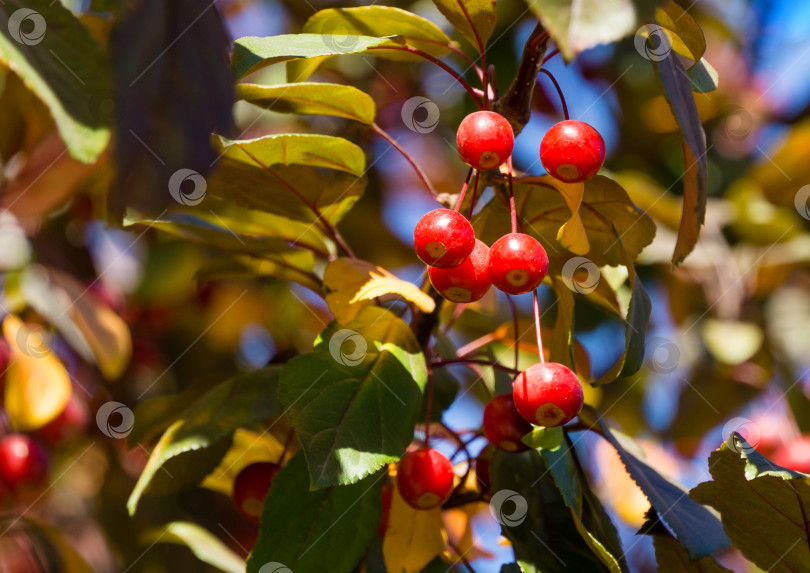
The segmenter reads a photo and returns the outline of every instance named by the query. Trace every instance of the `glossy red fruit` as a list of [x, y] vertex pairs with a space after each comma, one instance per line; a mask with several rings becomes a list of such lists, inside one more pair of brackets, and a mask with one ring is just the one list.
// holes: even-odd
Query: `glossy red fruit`
[[533, 424], [547, 427], [563, 425], [577, 416], [583, 407], [583, 388], [575, 373], [562, 364], [547, 362], [534, 365], [519, 375], [513, 382], [513, 396], [516, 408], [522, 417]]
[[588, 124], [577, 120], [566, 120], [556, 124], [549, 129], [542, 140], [540, 148], [540, 159], [547, 172], [553, 177], [561, 181], [571, 183], [584, 181], [595, 176], [604, 163], [605, 155], [605, 145], [600, 133]]
[[475, 245], [475, 237], [473, 228], [469, 221], [457, 211], [446, 209], [436, 209], [423, 216], [417, 224], [414, 231], [414, 247], [417, 255], [424, 263], [437, 268], [450, 268], [462, 264], [471, 254]]
[[522, 441], [522, 437], [533, 430], [530, 423], [523, 419], [517, 410], [512, 395], [508, 394], [502, 394], [494, 397], [486, 406], [483, 416], [483, 427], [485, 435], [490, 444], [502, 450], [509, 452], [518, 452], [530, 449]]
[[85, 433], [89, 424], [89, 414], [87, 406], [83, 400], [74, 393], [61, 413], [54, 419], [36, 432], [39, 437], [52, 444], [55, 444], [71, 440]]
[[43, 484], [47, 477], [48, 471], [48, 456], [46, 450], [31, 437], [23, 434], [11, 434], [0, 439], [0, 479], [10, 490], [25, 486], [36, 487]]
[[376, 534], [383, 538], [387, 529], [390, 516], [390, 512], [393, 494], [393, 485], [389, 484], [383, 484], [381, 491], [381, 517]]
[[479, 111], [466, 116], [459, 126], [457, 133], [457, 147], [462, 160], [469, 165], [481, 171], [495, 169], [505, 162], [511, 154], [514, 146], [514, 133], [508, 120], [499, 114], [489, 111]]
[[792, 441], [781, 446], [774, 455], [773, 460], [777, 465], [803, 473], [810, 473], [810, 436], [800, 436]]
[[405, 502], [415, 509], [431, 509], [439, 506], [446, 501], [452, 492], [454, 475], [451, 464], [447, 457], [438, 451], [430, 448], [426, 448], [418, 451], [407, 453], [400, 462], [396, 479], [399, 492]]
[[447, 300], [458, 303], [468, 303], [481, 299], [490, 288], [491, 284], [488, 272], [489, 254], [489, 249], [481, 240], [476, 240], [474, 249], [468, 258], [461, 264], [455, 267], [447, 269], [429, 267], [428, 272], [432, 284], [442, 295]]
[[267, 462], [250, 464], [240, 471], [234, 482], [233, 491], [233, 501], [238, 511], [251, 521], [259, 523], [264, 503], [273, 480], [281, 468], [278, 464]]
[[489, 279], [495, 287], [504, 292], [515, 295], [530, 292], [537, 288], [542, 282], [548, 270], [548, 258], [545, 250], [539, 242], [529, 235], [518, 233], [510, 233], [497, 240], [490, 249], [488, 268]]

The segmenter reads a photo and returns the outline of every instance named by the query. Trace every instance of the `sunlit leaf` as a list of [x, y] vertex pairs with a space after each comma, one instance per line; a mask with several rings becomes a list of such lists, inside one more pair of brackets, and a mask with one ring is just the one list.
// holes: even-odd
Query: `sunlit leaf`
[[[619, 237], [631, 260], [635, 260], [642, 249], [651, 242], [655, 234], [655, 225], [649, 217], [635, 207], [622, 187], [615, 180], [598, 175], [586, 182], [579, 213], [590, 244], [590, 250], [583, 255], [598, 266], [625, 264], [619, 246]], [[556, 238], [562, 225], [571, 219], [572, 214], [566, 200], [550, 176], [518, 178], [514, 186], [519, 224], [525, 232], [537, 238], [544, 246], [550, 257], [572, 258], [575, 254], [564, 250]], [[509, 219], [508, 202], [498, 194], [479, 214], [473, 221], [478, 237], [489, 244], [509, 232]]]
[[433, 311], [435, 307], [434, 300], [412, 283], [399, 279], [385, 269], [358, 259], [338, 258], [328, 264], [324, 273], [324, 287], [327, 291], [326, 302], [340, 324], [347, 324], [355, 318], [361, 307], [372, 304], [379, 298], [390, 298], [389, 295], [397, 295], [414, 304], [423, 312], [428, 313]]
[[201, 487], [222, 493], [228, 496], [232, 495], [234, 481], [240, 471], [249, 465], [260, 462], [279, 462], [285, 446], [270, 432], [259, 433], [239, 427], [233, 434], [232, 445], [219, 464], [201, 483]]
[[373, 99], [366, 93], [350, 85], [322, 83], [295, 83], [269, 86], [250, 84], [237, 84], [236, 89], [237, 97], [273, 112], [282, 113], [292, 113], [302, 115], [325, 115], [348, 118], [370, 125], [375, 119], [376, 108]]
[[232, 59], [232, 69], [237, 80], [254, 71], [273, 64], [300, 59], [349, 54], [363, 53], [374, 47], [387, 46], [403, 46], [405, 41], [400, 37], [380, 38], [358, 35], [348, 35], [341, 37], [339, 43], [324, 35], [323, 34], [293, 34], [265, 37], [244, 37], [235, 41]]
[[354, 320], [342, 327], [334, 322], [319, 336], [314, 352], [295, 357], [284, 367], [278, 397], [288, 409], [287, 414], [300, 440], [309, 465], [311, 484], [314, 489], [357, 482], [387, 464], [398, 460], [412, 439], [423, 388], [427, 378], [424, 356], [407, 324], [385, 309], [368, 305], [361, 309]]
[[[528, 5], [555, 41], [565, 59], [569, 61], [579, 53], [600, 44], [611, 43], [634, 33], [641, 21], [645, 19], [653, 2], [635, 2], [631, 0], [615, 0], [611, 2], [604, 2], [600, 0], [526, 0]], [[645, 9], [640, 13], [639, 9], [643, 4]]]
[[72, 393], [71, 382], [67, 371], [43, 338], [42, 331], [31, 329], [13, 315], [7, 315], [3, 322], [3, 333], [11, 348], [12, 360], [5, 374], [4, 405], [11, 426], [17, 430], [30, 431], [40, 428], [55, 418], [63, 411], [69, 400]]
[[705, 58], [701, 58], [698, 62], [687, 71], [687, 73], [691, 81], [693, 91], [699, 93], [708, 93], [717, 89], [719, 85], [719, 73]]
[[[302, 29], [302, 33], [315, 34], [323, 34], [326, 42], [339, 48], [343, 51], [352, 48], [356, 38], [361, 36], [382, 38], [395, 36], [405, 41], [408, 45], [436, 57], [441, 57], [447, 53], [450, 39], [432, 22], [413, 13], [391, 6], [372, 5], [344, 8], [328, 8], [317, 12], [309, 18]], [[289, 62], [287, 72], [290, 81], [302, 81], [312, 74], [326, 57], [318, 57]], [[420, 57], [400, 50], [388, 50], [380, 49], [373, 52], [374, 56], [399, 61], [420, 61]], [[348, 38], [340, 37], [349, 34]]]
[[135, 513], [141, 498], [145, 494], [165, 494], [180, 491], [199, 482], [216, 467], [231, 445], [231, 437], [236, 428], [270, 418], [280, 413], [275, 391], [280, 368], [275, 365], [264, 369], [238, 376], [220, 384], [201, 396], [166, 430], [151, 454], [146, 467], [139, 478], [127, 502], [127, 507], [131, 515]]
[[446, 535], [442, 522], [442, 513], [440, 507], [428, 510], [416, 510], [405, 503], [394, 483], [388, 524], [383, 542], [383, 555], [387, 571], [401, 573], [420, 573], [427, 564], [445, 551]]
[[670, 33], [668, 37], [672, 50], [678, 54], [690, 59], [693, 64], [700, 61], [706, 49], [706, 42], [702, 30], [693, 17], [673, 0], [669, 0], [655, 11], [655, 21]]
[[365, 155], [359, 147], [342, 138], [322, 135], [284, 134], [243, 141], [233, 141], [218, 137], [215, 142], [223, 154], [218, 169], [212, 174], [208, 187], [208, 192], [219, 198], [230, 200], [243, 207], [274, 213], [300, 221], [315, 223], [322, 219], [335, 224], [359, 198], [365, 186]]
[[95, 161], [107, 145], [110, 136], [109, 121], [94, 100], [100, 94], [111, 91], [107, 58], [103, 50], [71, 12], [59, 2], [44, 0], [7, 0], [0, 8], [0, 60], [21, 77], [26, 86], [49, 107], [70, 156], [87, 163]]
[[87, 287], [69, 275], [60, 271], [35, 266], [25, 273], [22, 283], [22, 289], [31, 305], [54, 325], [77, 352], [87, 361], [97, 364], [103, 376], [108, 380], [115, 380], [121, 376], [129, 364], [132, 351], [132, 342], [128, 325], [110, 308], [93, 294]]
[[381, 514], [381, 488], [385, 472], [374, 474], [356, 484], [310, 491], [307, 464], [302, 454], [298, 454], [275, 477], [264, 505], [258, 542], [248, 561], [247, 573], [265, 573], [261, 568], [268, 563], [276, 563], [298, 573], [323, 573], [325, 564], [333, 571], [351, 571], [358, 563], [375, 533]]
[[205, 529], [194, 523], [180, 521], [147, 530], [141, 536], [141, 544], [150, 546], [159, 543], [172, 543], [188, 547], [200, 561], [227, 573], [245, 573], [245, 562], [219, 539]]
[[763, 569], [781, 572], [802, 570], [810, 560], [810, 547], [807, 526], [806, 509], [810, 503], [810, 481], [807, 475], [777, 466], [760, 454], [739, 434], [733, 432], [724, 444], [709, 456], [709, 468], [713, 481], [701, 483], [689, 493], [697, 501], [711, 506], [720, 512], [724, 526], [734, 545], [748, 559]]
[[485, 47], [494, 30], [497, 19], [496, 0], [432, 0], [438, 9], [475, 48], [479, 48], [479, 43]]

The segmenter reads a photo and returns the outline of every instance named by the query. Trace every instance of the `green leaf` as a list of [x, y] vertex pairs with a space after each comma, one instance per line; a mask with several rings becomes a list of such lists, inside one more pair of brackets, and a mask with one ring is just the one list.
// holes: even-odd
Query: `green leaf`
[[804, 571], [810, 561], [810, 549], [807, 525], [807, 511], [810, 506], [810, 477], [776, 465], [760, 454], [735, 431], [721, 447], [709, 456], [709, 467], [713, 481], [701, 483], [689, 493], [696, 501], [712, 506], [720, 512], [726, 532], [731, 538], [733, 545], [741, 551], [745, 557], [763, 569], [777, 572]]
[[573, 345], [574, 339], [573, 334], [574, 312], [575, 305], [573, 293], [563, 282], [560, 277], [551, 275], [552, 286], [557, 297], [557, 315], [554, 328], [554, 333], [549, 348], [549, 361], [561, 363], [574, 370]]
[[[708, 176], [706, 139], [693, 94], [691, 80], [678, 57], [666, 57], [657, 62], [657, 68], [663, 85], [666, 98], [684, 137], [684, 199], [680, 226], [672, 261], [677, 265], [692, 251], [697, 241], [700, 228], [704, 223], [708, 189]], [[661, 41], [669, 41], [665, 37]]]
[[369, 95], [353, 86], [325, 83], [294, 83], [269, 86], [250, 84], [237, 84], [236, 89], [238, 98], [249, 102], [274, 112], [304, 115], [327, 115], [348, 118], [367, 124], [373, 123], [376, 112], [375, 103]]
[[[635, 207], [619, 183], [604, 176], [598, 175], [585, 183], [585, 190], [579, 212], [590, 243], [590, 250], [585, 256], [598, 266], [625, 264], [620, 245], [624, 247], [631, 260], [635, 261], [642, 249], [652, 242], [655, 232], [655, 225], [649, 217]], [[576, 255], [565, 250], [555, 239], [560, 227], [570, 219], [571, 212], [564, 198], [550, 180], [549, 175], [538, 177], [526, 177], [515, 180], [514, 189], [519, 223], [525, 232], [535, 237], [544, 245], [550, 257], [563, 257], [567, 259]], [[499, 193], [480, 213], [474, 222], [477, 237], [489, 244], [510, 231], [508, 197], [505, 193]]]
[[693, 91], [699, 93], [708, 93], [717, 89], [719, 84], [719, 75], [717, 71], [705, 58], [701, 58], [695, 65], [690, 68], [687, 72], [691, 82]]
[[[357, 36], [385, 38], [394, 36], [402, 39], [410, 46], [436, 57], [441, 57], [448, 53], [448, 45], [451, 41], [443, 31], [430, 21], [407, 11], [395, 7], [374, 5], [348, 8], [330, 8], [319, 11], [309, 18], [301, 31], [310, 34], [324, 34], [325, 41], [340, 47], [351, 47]], [[287, 70], [288, 78], [292, 81], [302, 81], [309, 77], [327, 57], [319, 57], [289, 62]], [[399, 50], [375, 50], [375, 56], [396, 61], [421, 61], [421, 57]], [[342, 35], [355, 35], [344, 39]]]
[[535, 14], [554, 40], [566, 61], [570, 61], [579, 53], [600, 44], [612, 43], [636, 32], [640, 22], [644, 20], [647, 12], [654, 1], [614, 0], [608, 3], [601, 0], [526, 0], [531, 10]]
[[278, 563], [297, 573], [322, 573], [326, 564], [331, 573], [350, 573], [360, 560], [373, 537], [381, 516], [381, 487], [385, 472], [380, 472], [352, 485], [310, 491], [307, 466], [303, 455], [299, 454], [292, 459], [275, 478], [264, 505], [258, 541], [248, 561], [246, 573], [258, 573], [266, 563]]
[[19, 75], [27, 87], [48, 106], [70, 155], [81, 162], [93, 163], [108, 144], [110, 133], [108, 126], [109, 122], [98, 103], [111, 89], [107, 58], [104, 52], [87, 30], [62, 3], [45, 0], [9, 0], [0, 5], [0, 61]]
[[235, 41], [232, 59], [232, 70], [237, 80], [250, 73], [270, 65], [282, 62], [316, 57], [363, 53], [373, 48], [389, 46], [404, 46], [404, 40], [399, 37], [378, 38], [358, 35], [348, 35], [341, 37], [339, 42], [321, 34], [290, 34], [268, 37], [244, 37]]
[[723, 526], [710, 510], [692, 500], [681, 486], [663, 476], [632, 452], [639, 450], [634, 441], [629, 437], [609, 428], [593, 408], [586, 405], [580, 415], [581, 421], [588, 426], [595, 427], [616, 450], [627, 471], [648, 499], [660, 518], [674, 533], [687, 550], [690, 558], [695, 561], [730, 548], [730, 540], [723, 530]]
[[163, 218], [158, 220], [127, 217], [123, 224], [155, 228], [193, 243], [234, 253], [251, 255], [252, 259], [246, 257], [237, 261], [218, 259], [202, 270], [202, 275], [225, 271], [241, 271], [247, 268], [252, 276], [274, 277], [291, 280], [320, 292], [320, 281], [313, 271], [315, 266], [315, 257], [312, 252], [300, 250], [290, 245], [287, 239], [269, 236], [251, 236], [236, 232], [242, 225], [236, 221], [227, 222], [213, 212], [195, 214], [173, 211], [164, 214]]
[[561, 446], [564, 440], [564, 435], [561, 427], [535, 427], [531, 432], [522, 438], [523, 443], [534, 449], [543, 450], [558, 450]]
[[[431, 422], [440, 422], [445, 411], [451, 406], [455, 399], [460, 388], [460, 383], [452, 373], [446, 368], [435, 368], [431, 373], [433, 387], [433, 391], [431, 407]], [[424, 420], [426, 416], [427, 401], [424, 396], [421, 402], [419, 414], [417, 416], [417, 420]]]
[[218, 168], [209, 180], [209, 194], [220, 199], [232, 201], [243, 207], [273, 213], [309, 223], [316, 223], [319, 219], [316, 209], [325, 220], [333, 224], [340, 220], [362, 194], [365, 186], [365, 156], [359, 147], [342, 138], [322, 135], [284, 134], [243, 141], [232, 141], [218, 136], [216, 142], [223, 155]]
[[427, 378], [426, 364], [420, 348], [407, 324], [385, 309], [367, 305], [361, 309], [355, 319], [342, 328], [334, 321], [319, 337], [314, 352], [302, 355], [288, 362], [281, 376], [279, 398], [288, 410], [288, 415], [301, 443], [309, 465], [311, 485], [314, 489], [357, 482], [389, 463], [399, 459], [412, 439], [421, 397]]
[[243, 573], [245, 569], [245, 562], [219, 539], [198, 525], [190, 522], [172, 522], [167, 525], [147, 530], [141, 537], [141, 544], [146, 545], [151, 545], [159, 542], [164, 543], [170, 543], [187, 546], [199, 560], [221, 571], [228, 573]]
[[497, 20], [496, 0], [433, 0], [438, 9], [469, 42], [474, 48], [479, 49], [479, 39], [481, 45], [485, 47], [494, 30]]
[[640, 280], [637, 276], [635, 268], [624, 251], [626, 269], [628, 270], [628, 281], [632, 292], [625, 322], [625, 347], [622, 356], [610, 369], [597, 380], [595, 384], [603, 384], [611, 382], [620, 377], [630, 376], [639, 371], [644, 361], [646, 344], [646, 335], [652, 309], [651, 301]]
[[233, 378], [216, 386], [198, 399], [165, 432], [151, 454], [146, 467], [139, 478], [126, 504], [130, 514], [134, 514], [143, 494], [164, 494], [176, 492], [197, 483], [215, 468], [230, 446], [230, 438], [235, 429], [276, 416], [281, 412], [276, 396], [276, 385], [281, 367], [273, 366]]
[[543, 457], [533, 450], [517, 454], [509, 454], [496, 449], [491, 464], [491, 471], [493, 497], [490, 508], [501, 523], [503, 535], [512, 543], [516, 559], [525, 573], [553, 573], [569, 571], [582, 571], [595, 572], [610, 571], [578, 533], [574, 518], [554, 480]]
[[[598, 499], [592, 492], [584, 474], [578, 466], [574, 457], [573, 447], [568, 440], [563, 440], [564, 447], [546, 448], [540, 452], [545, 460], [565, 503], [571, 511], [575, 525], [583, 539], [609, 570], [615, 573], [629, 570], [624, 558], [624, 552], [616, 530]], [[559, 429], [560, 439], [564, 433]]]
[[236, 279], [272, 278], [283, 280], [293, 281], [310, 289], [318, 295], [322, 295], [322, 288], [320, 279], [311, 271], [315, 263], [313, 254], [307, 251], [297, 250], [262, 257], [242, 256], [236, 255], [229, 258], [213, 260], [206, 265], [196, 274], [195, 278], [200, 282], [204, 282], [213, 280]]

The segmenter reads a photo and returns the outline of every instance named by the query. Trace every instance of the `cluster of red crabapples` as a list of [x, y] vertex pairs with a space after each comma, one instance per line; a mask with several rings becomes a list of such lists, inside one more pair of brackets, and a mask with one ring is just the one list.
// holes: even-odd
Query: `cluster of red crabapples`
[[[440, 209], [429, 212], [418, 223], [414, 232], [414, 247], [418, 257], [428, 266], [428, 275], [433, 286], [445, 299], [457, 303], [468, 303], [481, 299], [492, 285], [511, 296], [532, 292], [542, 283], [548, 269], [548, 257], [542, 245], [530, 235], [514, 232], [503, 236], [488, 247], [476, 237], [470, 221], [459, 212], [460, 200], [456, 210]], [[483, 432], [491, 445], [507, 452], [520, 452], [529, 448], [521, 441], [534, 425], [548, 427], [561, 426], [577, 416], [583, 405], [583, 388], [575, 373], [562, 364], [546, 362], [542, 361], [519, 374], [513, 382], [512, 393], [494, 397], [484, 410]], [[545, 135], [540, 146], [541, 162], [549, 175], [564, 183], [580, 183], [595, 176], [604, 162], [605, 150], [603, 139], [593, 127], [581, 121], [565, 120], [554, 125]], [[406, 454], [398, 465], [397, 486], [405, 502], [417, 509], [431, 509], [445, 502], [453, 491], [453, 474], [451, 462], [437, 450], [426, 448]], [[457, 148], [463, 161], [479, 172], [499, 168], [511, 155], [514, 144], [514, 133], [507, 119], [492, 111], [480, 111], [471, 114], [462, 121], [457, 132]], [[476, 461], [476, 472], [482, 483], [488, 483], [488, 458], [486, 453]]]

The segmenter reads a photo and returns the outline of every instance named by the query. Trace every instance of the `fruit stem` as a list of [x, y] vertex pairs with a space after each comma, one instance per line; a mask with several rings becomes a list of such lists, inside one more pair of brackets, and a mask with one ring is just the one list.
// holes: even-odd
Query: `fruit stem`
[[560, 99], [565, 120], [570, 120], [567, 104], [562, 91], [561, 87], [555, 77], [545, 68], [541, 68], [539, 71], [547, 76], [552, 82], [557, 92]]
[[507, 159], [508, 177], [508, 185], [510, 206], [511, 228], [512, 234], [517, 233], [517, 219], [516, 206], [513, 188], [513, 177], [512, 160], [511, 156]]
[[560, 53], [560, 49], [554, 49], [553, 51], [546, 56], [543, 60], [543, 64], [547, 63], [552, 58]]
[[495, 335], [491, 333], [482, 336], [458, 348], [456, 352], [460, 358], [471, 355], [472, 353], [489, 344], [496, 341], [497, 339]]
[[480, 56], [482, 74], [481, 76], [484, 95], [483, 108], [485, 110], [489, 110], [488, 86], [486, 58], [486, 50], [483, 42], [473, 21], [468, 12], [464, 2], [461, 0], [456, 0], [457, 3], [469, 25], [473, 33]]
[[432, 185], [424, 172], [419, 166], [412, 156], [402, 147], [386, 132], [376, 123], [372, 123], [371, 127], [376, 133], [382, 137], [404, 157], [413, 168], [424, 185], [434, 198], [436, 198], [438, 194]]
[[542, 340], [539, 306], [537, 291], [536, 288], [533, 292], [533, 306], [535, 322], [535, 326], [538, 349], [540, 364], [545, 363]]
[[479, 182], [479, 173], [476, 169], [473, 185], [473, 191], [471, 203], [469, 211], [468, 219], [471, 220], [473, 215], [473, 212], [477, 198]]
[[476, 573], [474, 569], [464, 554], [457, 546], [448, 540], [448, 544], [453, 551], [458, 555], [458, 559], [467, 569], [471, 573]]
[[404, 51], [418, 56], [438, 66], [454, 78], [468, 93], [479, 108], [482, 109], [483, 103], [466, 80], [448, 65], [434, 57], [410, 46], [379, 46], [368, 49], [369, 51], [376, 50], [389, 50]]
[[519, 358], [519, 323], [517, 309], [512, 296], [507, 294], [506, 297], [509, 304], [512, 316], [514, 333], [514, 348], [515, 352], [514, 361], [514, 374], [516, 378], [519, 374], [518, 364]]
[[461, 206], [463, 202], [474, 168], [470, 168], [460, 193], [455, 207], [455, 211], [460, 211]]

